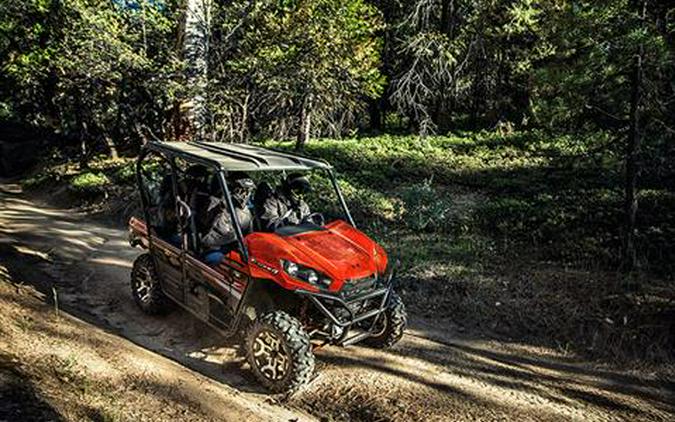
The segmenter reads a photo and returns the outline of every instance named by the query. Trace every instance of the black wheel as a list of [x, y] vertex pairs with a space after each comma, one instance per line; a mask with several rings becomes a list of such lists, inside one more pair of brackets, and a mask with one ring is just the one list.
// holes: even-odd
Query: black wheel
[[170, 300], [166, 297], [161, 288], [156, 270], [151, 255], [146, 253], [138, 257], [134, 262], [131, 275], [131, 288], [133, 297], [138, 306], [146, 313], [153, 315], [162, 314], [167, 312], [172, 308]]
[[246, 341], [246, 350], [247, 360], [254, 374], [261, 384], [271, 391], [279, 393], [296, 390], [309, 381], [314, 371], [315, 361], [309, 337], [298, 320], [282, 311], [275, 311], [264, 314], [253, 322], [249, 330]]
[[407, 324], [407, 316], [404, 303], [396, 293], [392, 292], [389, 300], [389, 304], [386, 310], [380, 316], [376, 326], [374, 335], [364, 340], [364, 343], [370, 346], [378, 348], [389, 348], [396, 344], [402, 337]]

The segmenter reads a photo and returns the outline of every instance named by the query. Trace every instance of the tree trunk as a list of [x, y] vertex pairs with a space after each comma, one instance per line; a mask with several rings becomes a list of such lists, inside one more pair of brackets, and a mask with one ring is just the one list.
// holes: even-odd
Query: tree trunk
[[382, 131], [382, 100], [379, 98], [369, 100], [369, 106], [370, 128], [372, 132], [379, 133]]
[[79, 162], [80, 166], [81, 169], [85, 169], [89, 168], [88, 163], [88, 157], [89, 157], [87, 144], [86, 139], [84, 135], [80, 135], [80, 158]]
[[[51, 131], [58, 125], [59, 117], [59, 113], [55, 103], [55, 99], [57, 94], [57, 87], [59, 79], [57, 71], [53, 60], [48, 60], [46, 70], [46, 78], [44, 84], [44, 108]], [[62, 2], [59, 0], [52, 0], [49, 6], [49, 12], [46, 23], [38, 41], [41, 50], [47, 50], [50, 40], [57, 39], [61, 39], [63, 32], [63, 23]]]
[[312, 98], [311, 93], [305, 97], [301, 111], [300, 122], [300, 129], [297, 138], [296, 146], [296, 150], [302, 150], [310, 138], [311, 128], [312, 102]]
[[248, 138], [249, 118], [249, 103], [251, 95], [252, 94], [248, 93], [245, 98], [243, 104], [241, 105], [242, 111], [239, 132], [239, 143], [246, 143]]
[[186, 116], [190, 126], [189, 131], [195, 138], [204, 138], [208, 114], [206, 98], [208, 78], [208, 65], [211, 0], [186, 0], [185, 28], [183, 42], [183, 52], [187, 67], [186, 73], [187, 85], [191, 90], [186, 106]]
[[112, 137], [107, 134], [104, 134], [103, 137], [104, 142], [109, 150], [111, 159], [116, 160], [119, 158], [118, 150], [115, 142]]
[[627, 273], [632, 271], [637, 266], [637, 257], [635, 243], [636, 218], [638, 209], [637, 190], [637, 181], [640, 171], [639, 159], [641, 143], [640, 120], [640, 110], [643, 60], [644, 54], [644, 46], [640, 44], [634, 60], [631, 83], [630, 123], [625, 152], [625, 171], [624, 226], [621, 269]]
[[454, 39], [455, 15], [455, 9], [454, 0], [442, 0], [441, 21], [441, 32], [447, 35], [451, 41]]
[[472, 101], [469, 119], [469, 124], [472, 129], [476, 130], [478, 126], [479, 115], [484, 109], [485, 99], [483, 96], [483, 73], [481, 64], [483, 59], [478, 59], [479, 67], [472, 81]]
[[81, 95], [75, 95], [76, 111], [75, 116], [76, 124], [78, 131], [78, 135], [80, 143], [80, 155], [79, 160], [81, 169], [87, 169], [88, 165], [89, 153], [87, 141], [88, 137], [88, 128], [87, 124], [84, 119], [83, 114], [83, 106], [81, 98]]

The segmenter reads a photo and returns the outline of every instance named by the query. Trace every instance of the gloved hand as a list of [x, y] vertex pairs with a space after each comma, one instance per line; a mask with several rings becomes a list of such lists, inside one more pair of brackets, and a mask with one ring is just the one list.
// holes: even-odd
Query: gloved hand
[[320, 213], [317, 212], [309, 214], [302, 219], [302, 223], [311, 223], [316, 225], [323, 226], [325, 222], [324, 216]]

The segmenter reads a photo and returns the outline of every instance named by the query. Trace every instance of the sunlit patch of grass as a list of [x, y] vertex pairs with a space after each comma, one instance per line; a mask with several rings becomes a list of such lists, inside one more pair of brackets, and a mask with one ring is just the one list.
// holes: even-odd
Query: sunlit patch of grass
[[69, 185], [75, 190], [84, 192], [91, 191], [95, 191], [99, 190], [103, 188], [111, 183], [109, 178], [103, 173], [86, 172], [76, 176], [70, 180]]

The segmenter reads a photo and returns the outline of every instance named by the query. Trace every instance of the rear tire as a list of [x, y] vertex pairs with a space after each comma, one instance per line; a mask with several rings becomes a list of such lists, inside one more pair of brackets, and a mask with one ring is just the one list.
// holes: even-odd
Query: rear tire
[[264, 314], [255, 320], [250, 327], [246, 341], [246, 354], [248, 362], [254, 375], [263, 386], [269, 390], [276, 393], [294, 391], [309, 382], [314, 371], [315, 361], [309, 337], [298, 320], [282, 311], [272, 311]]
[[377, 334], [364, 340], [364, 344], [377, 348], [389, 348], [395, 345], [403, 336], [407, 323], [407, 315], [403, 301], [396, 293], [392, 291], [387, 309], [381, 314], [380, 319], [376, 325]]
[[132, 295], [136, 303], [143, 312], [150, 315], [156, 315], [166, 313], [172, 309], [172, 304], [170, 300], [162, 291], [156, 269], [154, 263], [150, 254], [146, 253], [136, 258], [133, 265], [131, 276], [131, 285]]

